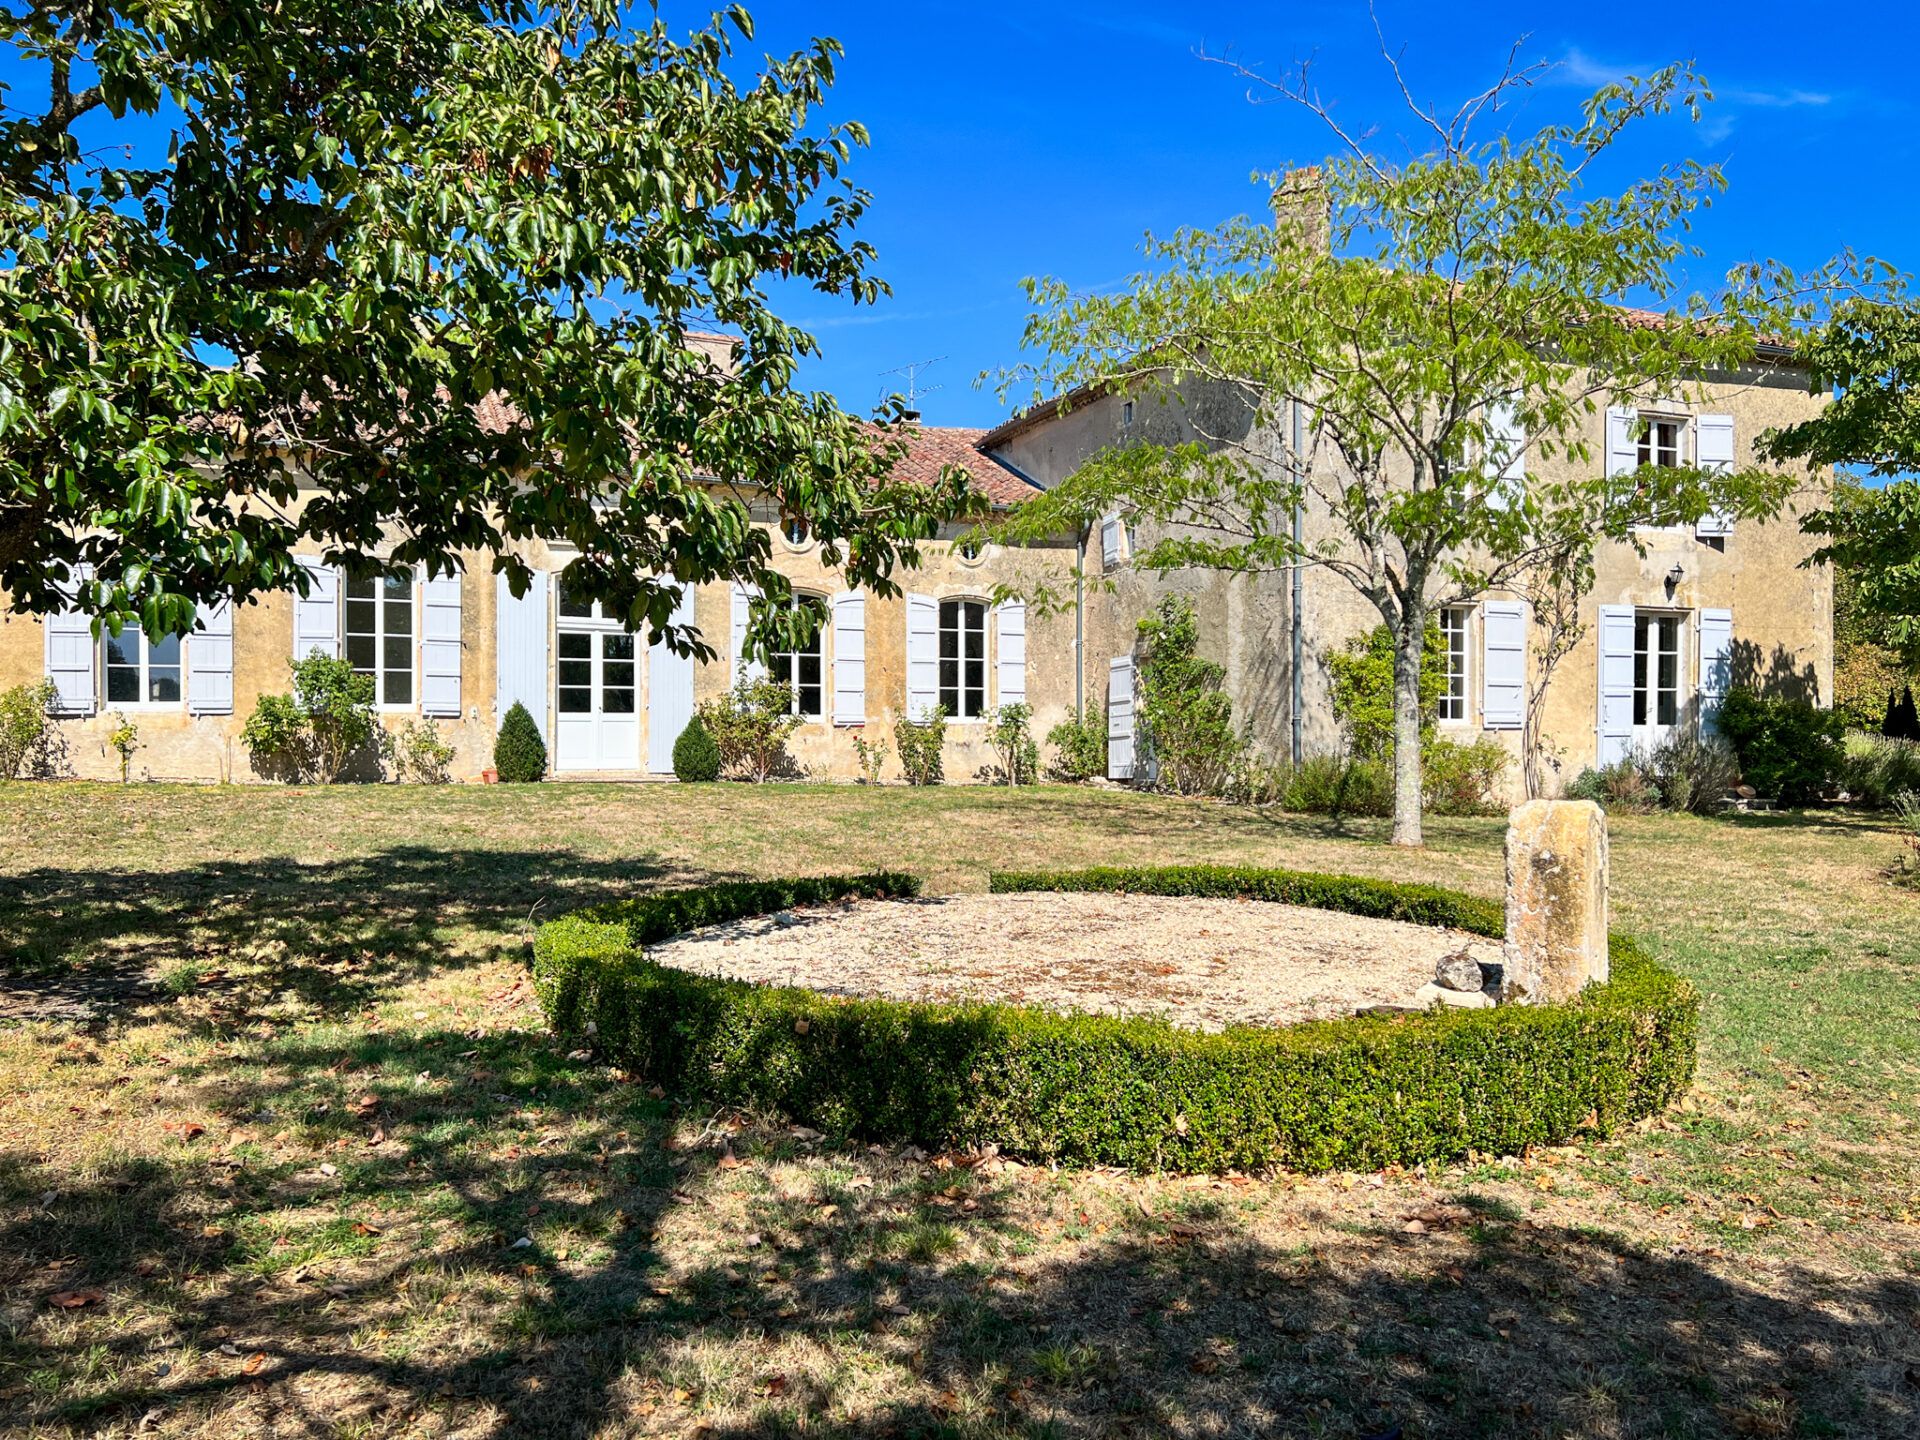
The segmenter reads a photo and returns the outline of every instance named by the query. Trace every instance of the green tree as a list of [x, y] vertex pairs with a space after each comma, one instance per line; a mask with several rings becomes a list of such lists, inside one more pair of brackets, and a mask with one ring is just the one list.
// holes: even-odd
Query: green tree
[[[737, 5], [684, 36], [611, 0], [43, 0], [0, 6], [0, 31], [11, 48], [5, 98], [46, 97], [0, 118], [0, 581], [17, 607], [52, 609], [74, 564], [94, 567], [77, 603], [104, 621], [184, 634], [201, 599], [303, 586], [291, 552], [303, 540], [360, 571], [403, 573], [478, 549], [521, 591], [530, 577], [509, 541], [563, 538], [581, 552], [568, 581], [630, 623], [704, 656], [712, 651], [672, 620], [677, 582], [733, 578], [777, 601], [788, 594], [741, 497], [756, 485], [807, 526], [851, 584], [891, 594], [891, 574], [962, 500], [957, 474], [929, 488], [888, 478], [899, 432], [850, 417], [829, 397], [795, 388], [796, 367], [818, 344], [770, 307], [776, 284], [871, 304], [882, 292], [869, 245], [852, 237], [870, 201], [845, 175], [862, 127], [819, 121], [840, 48], [825, 38], [737, 83], [731, 48], [753, 28]], [[811, 613], [755, 603], [754, 643], [812, 624]], [[120, 122], [157, 115], [168, 133], [146, 157]], [[738, 336], [730, 367], [688, 337], [713, 326]]]
[[1184, 795], [1217, 793], [1246, 745], [1233, 729], [1231, 701], [1223, 689], [1225, 668], [1199, 654], [1199, 630], [1192, 603], [1182, 595], [1163, 598], [1155, 615], [1139, 621], [1140, 649], [1138, 708], [1143, 756], [1148, 762], [1142, 773], [1154, 773], [1156, 783]]
[[[1420, 664], [1430, 615], [1499, 587], [1523, 588], [1529, 571], [1607, 535], [1631, 542], [1635, 524], [1692, 521], [1711, 510], [1753, 518], [1777, 512], [1797, 482], [1771, 470], [1658, 469], [1607, 478], [1594, 453], [1601, 408], [1647, 395], [1699, 398], [1704, 377], [1784, 358], [1764, 337], [1781, 335], [1814, 309], [1779, 267], [1760, 263], [1735, 272], [1715, 299], [1681, 297], [1682, 270], [1699, 252], [1686, 238], [1690, 223], [1724, 184], [1719, 168], [1690, 162], [1666, 166], [1614, 194], [1597, 193], [1590, 174], [1631, 126], [1678, 109], [1694, 113], [1708, 92], [1689, 68], [1677, 67], [1602, 88], [1583, 105], [1580, 120], [1523, 138], [1474, 139], [1471, 129], [1536, 72], [1511, 72], [1448, 120], [1414, 105], [1426, 153], [1390, 161], [1343, 127], [1306, 82], [1248, 78], [1323, 118], [1342, 148], [1323, 168], [1274, 183], [1270, 219], [1240, 219], [1150, 244], [1151, 266], [1117, 294], [1076, 295], [1060, 280], [1031, 281], [1027, 342], [1039, 358], [1001, 381], [1068, 396], [1125, 392], [1176, 409], [1185, 438], [1145, 439], [1100, 453], [1065, 482], [1022, 506], [1003, 528], [1011, 538], [1068, 532], [1114, 510], [1158, 524], [1134, 565], [1157, 572], [1197, 566], [1243, 575], [1311, 564], [1343, 578], [1371, 603], [1394, 636], [1394, 842], [1421, 843]], [[1306, 507], [1328, 538], [1293, 540], [1294, 508]], [[1625, 307], [1650, 296], [1659, 314]]]

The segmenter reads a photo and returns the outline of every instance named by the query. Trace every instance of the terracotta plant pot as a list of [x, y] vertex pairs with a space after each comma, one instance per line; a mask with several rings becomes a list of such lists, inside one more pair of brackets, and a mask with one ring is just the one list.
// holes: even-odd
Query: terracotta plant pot
[[492, 768], [487, 768], [482, 773], [481, 779], [484, 784], [494, 784], [498, 783], [499, 777], [497, 769]]

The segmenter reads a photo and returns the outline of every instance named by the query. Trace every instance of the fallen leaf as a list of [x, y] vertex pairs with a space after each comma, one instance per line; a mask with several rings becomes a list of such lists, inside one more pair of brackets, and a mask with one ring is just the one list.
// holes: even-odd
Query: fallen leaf
[[104, 1293], [97, 1289], [81, 1289], [56, 1292], [48, 1297], [48, 1303], [55, 1308], [68, 1309], [76, 1309], [100, 1302], [105, 1298]]
[[365, 1222], [357, 1222], [354, 1226], [354, 1232], [359, 1235], [366, 1236], [377, 1236], [383, 1233], [381, 1228]]
[[256, 1351], [246, 1359], [242, 1368], [247, 1375], [256, 1375], [266, 1366], [268, 1358], [265, 1352]]

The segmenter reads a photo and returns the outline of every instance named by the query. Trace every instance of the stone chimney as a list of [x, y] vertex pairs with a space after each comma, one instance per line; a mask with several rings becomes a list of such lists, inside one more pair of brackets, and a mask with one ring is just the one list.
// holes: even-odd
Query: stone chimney
[[1331, 204], [1323, 173], [1317, 165], [1292, 169], [1284, 174], [1271, 199], [1276, 228], [1296, 228], [1310, 246], [1322, 252], [1331, 250]]

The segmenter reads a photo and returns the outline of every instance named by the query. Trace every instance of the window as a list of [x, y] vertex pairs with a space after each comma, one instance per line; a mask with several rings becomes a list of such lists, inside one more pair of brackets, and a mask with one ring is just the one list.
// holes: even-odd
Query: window
[[1641, 466], [1652, 465], [1677, 469], [1681, 463], [1681, 441], [1683, 421], [1670, 417], [1649, 416], [1644, 414], [1640, 417], [1645, 429], [1638, 442], [1638, 462]]
[[384, 707], [403, 707], [413, 705], [415, 638], [412, 577], [384, 576], [347, 580], [344, 588], [346, 656], [355, 672], [372, 676], [375, 684], [375, 704]]
[[108, 634], [104, 640], [107, 703], [111, 705], [177, 705], [183, 698], [181, 643], [178, 637], [170, 635], [149, 640], [137, 622], [129, 622], [118, 636]]
[[1671, 727], [1677, 723], [1679, 714], [1680, 619], [1677, 615], [1642, 612], [1635, 615], [1635, 646], [1633, 723], [1636, 728]]
[[805, 518], [797, 515], [786, 518], [783, 525], [783, 533], [789, 545], [798, 548], [807, 545], [810, 535], [810, 528]]
[[971, 563], [977, 561], [982, 553], [980, 539], [975, 535], [969, 535], [960, 541], [958, 547], [959, 554], [964, 561]]
[[979, 719], [986, 713], [986, 606], [982, 601], [950, 600], [941, 602], [939, 613], [939, 703], [956, 719]]
[[1131, 427], [1134, 419], [1134, 403], [1131, 399], [1123, 402], [1122, 407], [1121, 422], [1123, 427]]
[[1445, 684], [1438, 704], [1438, 718], [1443, 721], [1466, 722], [1469, 718], [1468, 661], [1468, 635], [1470, 612], [1467, 607], [1447, 607], [1440, 612], [1439, 627], [1446, 651]]
[[[774, 653], [769, 660], [769, 679], [788, 687], [790, 695], [790, 713], [810, 720], [824, 717], [824, 668], [822, 648], [822, 626], [817, 624], [808, 642], [802, 648]], [[796, 596], [795, 605], [802, 603]]]

